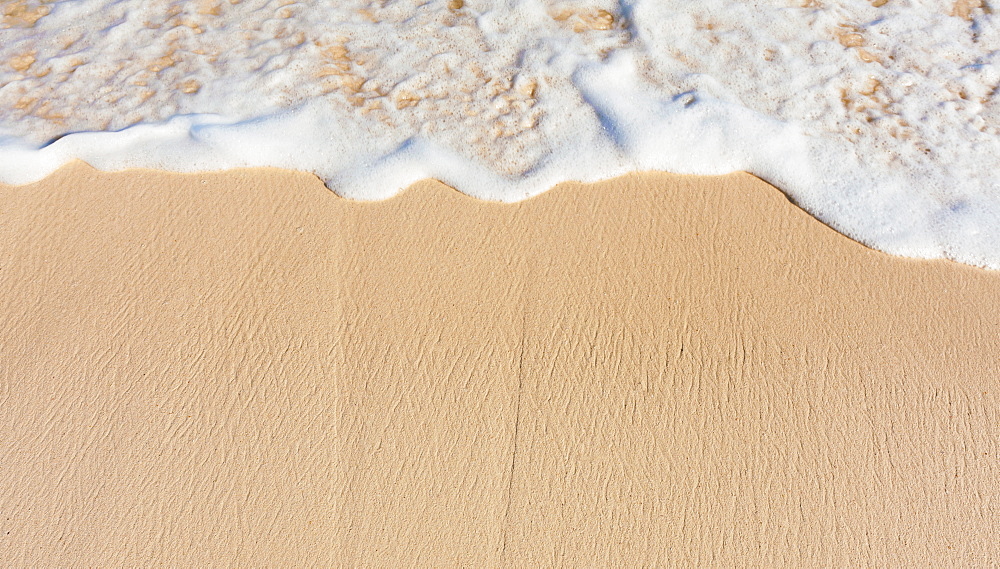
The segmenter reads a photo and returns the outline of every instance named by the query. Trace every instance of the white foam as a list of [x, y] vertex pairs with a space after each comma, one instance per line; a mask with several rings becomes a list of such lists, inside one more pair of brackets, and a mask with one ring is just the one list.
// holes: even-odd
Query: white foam
[[25, 0], [5, 7], [0, 34], [0, 182], [21, 184], [37, 180], [77, 157], [106, 171], [145, 166], [185, 172], [269, 165], [314, 172], [339, 194], [356, 199], [384, 199], [422, 178], [434, 177], [478, 198], [516, 202], [566, 180], [594, 181], [631, 171], [655, 169], [700, 175], [747, 170], [781, 187], [799, 205], [841, 232], [886, 252], [917, 257], [942, 257], [1000, 269], [1000, 35], [995, 18], [975, 0], [891, 0], [878, 8], [868, 0], [817, 1], [659, 0], [564, 2], [534, 0], [345, 1], [317, 6], [286, 0], [203, 0], [181, 3], [158, 0]]

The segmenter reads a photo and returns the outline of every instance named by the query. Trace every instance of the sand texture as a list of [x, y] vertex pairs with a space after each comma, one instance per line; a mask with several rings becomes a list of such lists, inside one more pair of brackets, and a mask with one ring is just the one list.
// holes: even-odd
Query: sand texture
[[185, 175], [140, 171], [106, 175], [78, 163], [35, 185], [0, 188], [0, 563], [9, 567], [99, 566], [478, 567], [996, 566], [1000, 556], [1000, 274], [950, 263], [897, 259], [853, 243], [802, 212], [772, 187], [744, 173], [712, 179], [644, 173], [589, 186], [569, 184], [517, 205], [474, 200], [431, 181], [384, 202], [360, 203], [339, 198], [312, 176], [271, 170]]

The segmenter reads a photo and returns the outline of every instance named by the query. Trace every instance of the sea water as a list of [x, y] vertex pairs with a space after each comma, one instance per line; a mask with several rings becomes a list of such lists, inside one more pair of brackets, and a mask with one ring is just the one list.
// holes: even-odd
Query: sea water
[[985, 0], [577, 0], [352, 0], [326, 1], [260, 0], [3, 0], [0, 27], [0, 182], [19, 184], [38, 180], [76, 157], [107, 171], [140, 166], [188, 172], [247, 166], [274, 166], [315, 172], [337, 193], [355, 199], [384, 199], [422, 178], [433, 177], [482, 199], [516, 201], [539, 193], [564, 180], [593, 181], [640, 169], [714, 175], [743, 169], [779, 186], [798, 205], [846, 235], [889, 253], [926, 258], [942, 257], [1000, 270], [1000, 23]]

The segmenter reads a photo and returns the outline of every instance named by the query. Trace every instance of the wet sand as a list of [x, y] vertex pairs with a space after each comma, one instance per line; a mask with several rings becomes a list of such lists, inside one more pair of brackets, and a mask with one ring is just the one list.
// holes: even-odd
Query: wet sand
[[566, 184], [527, 202], [505, 205], [474, 200], [434, 182], [420, 183], [387, 202], [361, 203], [338, 198], [311, 175], [271, 170], [185, 175], [145, 171], [105, 174], [78, 163], [35, 185], [0, 188], [0, 557], [7, 566], [927, 566], [990, 566], [1000, 560], [1000, 274], [947, 262], [894, 258], [853, 243], [796, 208], [777, 190], [745, 173], [709, 179], [648, 172], [593, 185]]

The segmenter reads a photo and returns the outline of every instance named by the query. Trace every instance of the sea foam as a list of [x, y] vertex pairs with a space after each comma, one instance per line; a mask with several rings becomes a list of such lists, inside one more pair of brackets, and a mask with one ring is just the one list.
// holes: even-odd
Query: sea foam
[[782, 188], [801, 207], [848, 236], [889, 253], [926, 258], [943, 257], [1000, 270], [1000, 37], [997, 20], [981, 0], [768, 0], [493, 1], [477, 0], [296, 2], [289, 0], [19, 0], [3, 3], [0, 48], [0, 182], [20, 184], [38, 180], [74, 158], [109, 171], [141, 166], [191, 172], [249, 166], [273, 166], [316, 172], [337, 193], [355, 199], [385, 199], [418, 180], [431, 176], [479, 198], [516, 202], [567, 180], [594, 181], [640, 169], [706, 175], [746, 170]]

